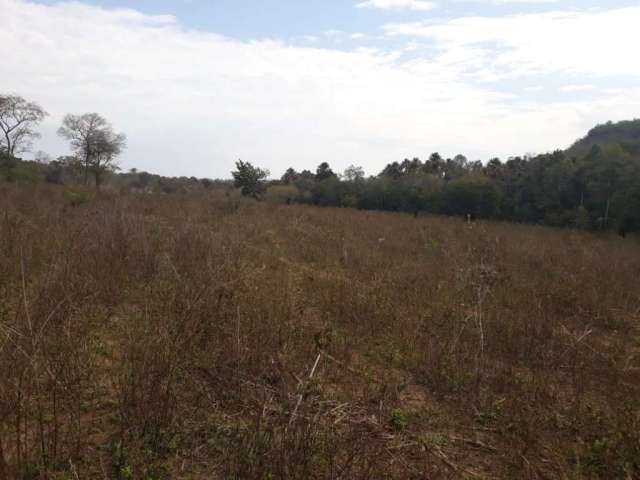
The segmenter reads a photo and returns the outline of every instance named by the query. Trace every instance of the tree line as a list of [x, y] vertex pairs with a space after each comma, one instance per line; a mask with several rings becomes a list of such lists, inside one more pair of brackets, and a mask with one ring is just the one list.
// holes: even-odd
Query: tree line
[[[96, 188], [100, 188], [106, 174], [118, 170], [116, 159], [126, 147], [126, 135], [115, 132], [111, 124], [103, 117], [97, 113], [87, 113], [78, 115], [70, 114], [65, 116], [57, 133], [69, 142], [74, 155], [59, 158], [51, 163], [51, 174], [57, 170], [82, 171], [83, 183], [88, 184], [90, 175], [93, 179]], [[0, 95], [0, 130], [3, 134], [0, 140], [0, 166], [4, 171], [5, 180], [11, 180], [18, 160], [17, 155], [31, 150], [34, 140], [41, 136], [35, 129], [49, 114], [37, 103], [28, 101], [18, 95]]]
[[[279, 180], [269, 180], [270, 172], [243, 161], [237, 161], [232, 182], [191, 177], [164, 177], [132, 169], [126, 173], [115, 174], [118, 169], [117, 158], [126, 147], [126, 135], [117, 132], [105, 118], [96, 113], [65, 116], [57, 133], [69, 142], [73, 155], [50, 159], [45, 153], [36, 155], [35, 167], [47, 183], [94, 185], [98, 188], [107, 181], [111, 188], [169, 193], [234, 186], [246, 196], [283, 202], [401, 212], [441, 214], [598, 230], [615, 229], [623, 235], [640, 230], [640, 120], [599, 125], [568, 149], [540, 155], [509, 158], [505, 161], [495, 158], [487, 162], [469, 161], [463, 154], [447, 159], [435, 152], [425, 159], [415, 158], [389, 163], [378, 175], [367, 176], [361, 167], [351, 166], [341, 174], [336, 174], [327, 162], [321, 163], [315, 171], [288, 168]], [[31, 149], [38, 136], [37, 127], [48, 115], [40, 105], [16, 95], [0, 95], [0, 178], [9, 181], [20, 176], [21, 170], [28, 162], [19, 162], [18, 155]]]
[[229, 187], [230, 181], [190, 177], [166, 177], [134, 169], [121, 173], [117, 160], [126, 146], [126, 136], [122, 133], [117, 133], [109, 122], [99, 113], [69, 114], [65, 116], [57, 133], [69, 142], [72, 153], [54, 159], [44, 152], [37, 152], [33, 161], [24, 161], [18, 156], [32, 150], [34, 141], [40, 137], [37, 128], [49, 114], [39, 105], [16, 95], [0, 94], [0, 181], [23, 183], [43, 182], [61, 185], [93, 185], [98, 189], [106, 183], [110, 189], [143, 192], [178, 193], [202, 189]]
[[469, 161], [463, 154], [447, 159], [435, 152], [425, 160], [416, 158], [390, 163], [377, 175], [366, 177], [361, 167], [351, 166], [341, 175], [334, 172], [327, 162], [320, 164], [315, 171], [288, 169], [278, 181], [267, 182], [267, 172], [245, 162], [238, 162], [233, 173], [235, 184], [245, 195], [260, 199], [274, 197], [285, 201], [325, 206], [408, 212], [417, 215], [422, 213], [440, 214], [596, 230], [615, 229], [622, 235], [640, 230], [640, 120], [598, 126], [568, 150], [533, 156], [516, 157], [503, 161], [495, 157], [487, 162]]

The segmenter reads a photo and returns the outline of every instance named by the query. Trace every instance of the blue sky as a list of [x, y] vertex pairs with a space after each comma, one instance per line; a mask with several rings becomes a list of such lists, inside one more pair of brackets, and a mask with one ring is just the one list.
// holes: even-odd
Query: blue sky
[[[85, 2], [105, 8], [132, 8], [150, 15], [172, 14], [188, 27], [216, 32], [236, 38], [246, 40], [267, 38], [282, 39], [293, 39], [306, 36], [316, 36], [323, 39], [321, 43], [327, 46], [336, 44], [329, 39], [323, 38], [323, 33], [332, 30], [379, 35], [381, 26], [389, 22], [402, 22], [420, 20], [427, 18], [455, 18], [465, 16], [500, 16], [514, 14], [542, 12], [552, 10], [581, 10], [609, 8], [638, 5], [634, 0], [572, 0], [542, 1], [441, 0], [430, 10], [416, 10], [409, 8], [353, 8], [358, 1], [342, 0], [122, 0], [94, 0]], [[41, 3], [56, 3], [54, 0]]]
[[279, 175], [289, 166], [309, 169], [326, 160], [339, 170], [356, 163], [374, 175], [388, 162], [438, 151], [449, 157], [461, 152], [475, 160], [539, 152], [567, 146], [598, 122], [640, 117], [640, 65], [636, 60], [640, 34], [640, 7], [637, 1], [613, 0], [252, 0], [90, 0], [71, 2], [16, 0], [0, 0], [0, 88], [40, 102], [51, 113], [42, 129], [43, 137], [36, 147], [54, 156], [67, 153], [69, 148], [54, 134], [65, 112], [98, 111], [129, 136], [129, 147], [122, 159], [123, 168], [135, 167], [165, 174], [227, 177], [237, 157], [253, 162]]

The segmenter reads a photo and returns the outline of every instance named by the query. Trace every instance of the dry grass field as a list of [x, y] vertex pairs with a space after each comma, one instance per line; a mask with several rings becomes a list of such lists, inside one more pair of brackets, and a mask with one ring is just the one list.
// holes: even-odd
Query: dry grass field
[[482, 223], [467, 225], [460, 219], [256, 203], [219, 192], [185, 195], [83, 194], [43, 186], [0, 189], [0, 479], [264, 479], [640, 479], [640, 245], [634, 240], [528, 226]]

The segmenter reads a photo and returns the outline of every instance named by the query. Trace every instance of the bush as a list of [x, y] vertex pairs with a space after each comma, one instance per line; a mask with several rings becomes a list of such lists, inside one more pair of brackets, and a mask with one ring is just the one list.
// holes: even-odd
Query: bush
[[277, 204], [289, 204], [298, 202], [301, 198], [300, 191], [293, 185], [276, 185], [268, 187], [264, 198], [268, 203]]
[[487, 177], [481, 175], [469, 174], [470, 175], [453, 180], [446, 185], [445, 192], [445, 213], [451, 215], [459, 215], [463, 216], [469, 214], [479, 218], [491, 218], [497, 213], [499, 204], [499, 194], [496, 188]]

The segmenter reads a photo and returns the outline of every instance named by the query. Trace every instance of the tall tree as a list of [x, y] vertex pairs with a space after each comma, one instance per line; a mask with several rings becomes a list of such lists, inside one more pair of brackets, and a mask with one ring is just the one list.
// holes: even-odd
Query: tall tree
[[121, 133], [115, 133], [110, 123], [100, 115], [96, 113], [88, 113], [80, 115], [66, 115], [58, 132], [59, 135], [69, 140], [73, 149], [84, 166], [84, 179], [87, 184], [89, 172], [94, 173], [97, 188], [99, 188], [103, 174], [117, 169], [116, 159], [126, 146], [126, 136]]
[[321, 181], [336, 177], [338, 176], [333, 172], [330, 166], [327, 162], [323, 162], [317, 167], [316, 174], [316, 180]]
[[365, 176], [365, 173], [363, 167], [351, 165], [345, 169], [343, 176], [346, 181], [355, 182], [359, 182], [363, 180]]
[[495, 185], [483, 174], [472, 173], [447, 183], [444, 193], [444, 213], [452, 215], [472, 215], [477, 218], [490, 218], [496, 214], [499, 206], [499, 193]]
[[424, 164], [422, 168], [427, 173], [442, 176], [444, 175], [445, 162], [442, 158], [439, 153], [435, 152], [429, 158]]
[[403, 171], [401, 166], [396, 160], [395, 162], [388, 164], [379, 175], [381, 177], [387, 177], [393, 179], [398, 179], [403, 175]]
[[299, 175], [297, 171], [293, 168], [288, 168], [281, 178], [282, 183], [286, 185], [293, 183], [299, 178]]
[[41, 106], [34, 102], [30, 102], [19, 96], [11, 95], [0, 95], [0, 129], [3, 135], [0, 139], [0, 151], [3, 151], [12, 157], [19, 153], [29, 150], [34, 139], [39, 137], [39, 134], [35, 131], [35, 127], [48, 115]]
[[244, 162], [241, 160], [236, 161], [236, 170], [231, 173], [234, 179], [234, 186], [237, 188], [241, 188], [242, 195], [259, 199], [262, 194], [265, 190], [265, 181], [269, 174], [269, 170], [264, 170], [254, 166], [248, 162]]

